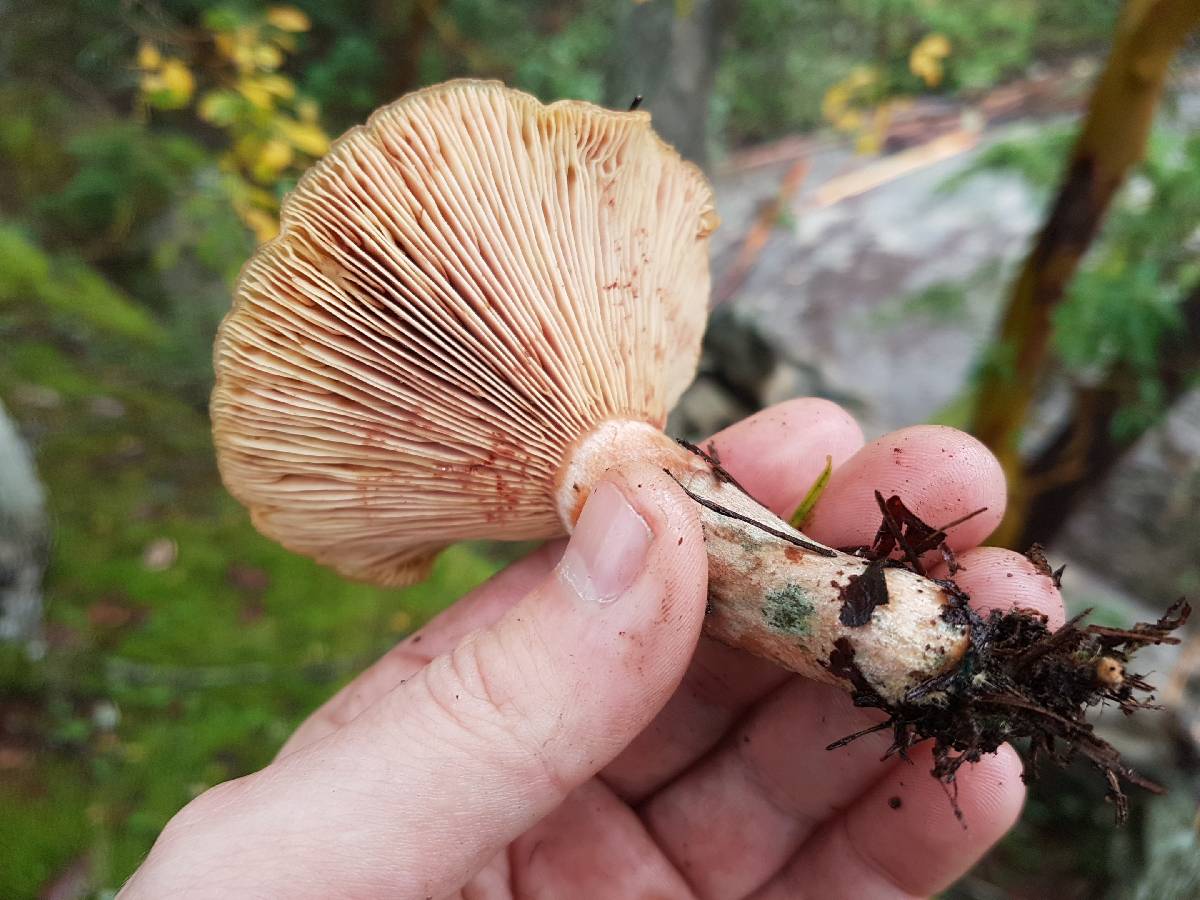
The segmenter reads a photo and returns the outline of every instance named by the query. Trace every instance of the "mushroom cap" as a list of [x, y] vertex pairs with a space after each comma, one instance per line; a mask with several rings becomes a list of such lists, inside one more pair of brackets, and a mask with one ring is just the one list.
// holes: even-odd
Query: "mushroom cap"
[[655, 135], [646, 112], [612, 112], [578, 100], [548, 104], [495, 82], [455, 81], [413, 93], [374, 113], [366, 125], [352, 129], [306, 174], [283, 204], [280, 235], [257, 250], [240, 275], [232, 308], [217, 334], [211, 411], [221, 476], [263, 533], [354, 578], [395, 586], [421, 580], [439, 549], [464, 538], [534, 539], [564, 532], [556, 501], [556, 480], [574, 444], [605, 420], [626, 419], [659, 425], [693, 376], [707, 310], [709, 280], [706, 238], [717, 225], [710, 188], [701, 172]]

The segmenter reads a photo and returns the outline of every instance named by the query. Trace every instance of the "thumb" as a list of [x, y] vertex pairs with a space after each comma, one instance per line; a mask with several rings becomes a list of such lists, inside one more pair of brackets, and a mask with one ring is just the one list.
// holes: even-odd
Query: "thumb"
[[707, 558], [696, 508], [667, 475], [646, 465], [611, 473], [590, 495], [562, 559], [548, 578], [492, 625], [477, 631], [379, 700], [342, 729], [244, 779], [220, 786], [192, 803], [168, 827], [158, 844], [183, 846], [177, 835], [186, 833], [192, 871], [200, 854], [229, 874], [232, 857], [249, 857], [254, 864], [238, 868], [267, 894], [283, 878], [291, 895], [326, 896], [333, 886], [343, 896], [437, 896], [458, 888], [506, 845], [555, 808], [568, 793], [606, 765], [651, 721], [677, 687], [692, 655], [702, 624], [707, 582]]

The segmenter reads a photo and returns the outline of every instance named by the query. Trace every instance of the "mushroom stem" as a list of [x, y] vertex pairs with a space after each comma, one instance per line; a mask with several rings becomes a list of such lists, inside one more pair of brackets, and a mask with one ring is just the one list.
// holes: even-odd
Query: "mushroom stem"
[[[856, 687], [836, 662], [849, 646], [857, 672], [883, 700], [899, 703], [914, 687], [956, 666], [969, 645], [969, 630], [954, 617], [942, 617], [950, 600], [939, 584], [901, 568], [872, 569], [868, 560], [828, 548], [811, 540], [757, 502], [712, 463], [666, 437], [661, 431], [644, 423], [610, 419], [596, 428], [576, 446], [560, 476], [558, 499], [562, 519], [571, 528], [591, 488], [618, 459], [648, 459], [666, 470], [699, 505], [709, 560], [708, 613], [705, 626], [707, 635], [811, 678], [850, 689]], [[863, 577], [879, 579], [887, 587], [876, 592], [881, 601], [860, 618], [845, 615], [848, 587]]]

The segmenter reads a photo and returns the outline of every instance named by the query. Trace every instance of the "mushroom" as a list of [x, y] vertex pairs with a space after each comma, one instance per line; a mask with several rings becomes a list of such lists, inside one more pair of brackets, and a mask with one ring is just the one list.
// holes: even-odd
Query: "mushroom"
[[1191, 609], [1181, 600], [1156, 622], [1124, 630], [1070, 623], [1052, 632], [1039, 614], [1021, 609], [979, 616], [953, 581], [934, 581], [886, 559], [887, 535], [870, 560], [817, 544], [760, 505], [703, 451], [671, 441], [661, 430], [670, 408], [694, 374], [708, 303], [707, 239], [718, 224], [710, 189], [701, 172], [654, 135], [646, 112], [614, 112], [571, 100], [548, 105], [494, 82], [454, 81], [405, 96], [341, 138], [284, 202], [280, 233], [249, 260], [216, 340], [212, 417], [222, 478], [263, 533], [354, 578], [393, 586], [423, 579], [436, 552], [459, 539], [546, 539], [570, 530], [590, 492], [610, 467], [632, 457], [657, 463], [699, 506], [709, 560], [707, 634], [810, 677], [850, 689], [857, 703], [885, 709], [896, 750], [933, 738], [934, 775], [949, 783], [960, 765], [1017, 737], [1028, 737], [1032, 753], [1063, 762], [1080, 752], [1104, 771], [1120, 816], [1124, 807], [1118, 777], [1155, 788], [1123, 765], [1114, 749], [1091, 733], [1084, 711], [1100, 702], [1116, 702], [1127, 714], [1145, 706], [1134, 694], [1151, 688], [1124, 666], [1147, 643], [1170, 643]]
[[[899, 700], [917, 685], [954, 666], [968, 646], [968, 626], [958, 617], [943, 615], [951, 598], [941, 586], [901, 568], [873, 569], [867, 560], [814, 543], [747, 495], [711, 461], [664, 436], [666, 414], [694, 375], [709, 297], [707, 239], [718, 223], [710, 187], [701, 172], [654, 135], [647, 112], [615, 112], [571, 100], [547, 105], [495, 82], [455, 81], [407, 95], [346, 134], [300, 182], [284, 204], [279, 236], [259, 249], [244, 269], [215, 346], [216, 383], [211, 409], [222, 477], [263, 533], [352, 577], [390, 586], [421, 580], [440, 549], [462, 539], [546, 539], [570, 530], [589, 492], [608, 468], [628, 458], [650, 459], [666, 469], [699, 504], [710, 560], [708, 634], [818, 680], [846, 684], [830, 667], [842, 639], [852, 639], [855, 667], [884, 699]], [[841, 623], [841, 591], [859, 577], [884, 578], [888, 600], [859, 625]]]

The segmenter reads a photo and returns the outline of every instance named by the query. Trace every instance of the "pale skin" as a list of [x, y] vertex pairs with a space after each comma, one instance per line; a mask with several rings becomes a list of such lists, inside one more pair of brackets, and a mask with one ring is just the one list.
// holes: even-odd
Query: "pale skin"
[[[1008, 747], [959, 773], [958, 798], [966, 826], [957, 821], [942, 787], [929, 776], [929, 752], [918, 749], [910, 763], [880, 760], [889, 738], [876, 733], [835, 752], [824, 746], [877, 720], [877, 714], [854, 708], [846, 695], [700, 637], [705, 604], [706, 558], [697, 511], [673, 481], [651, 466], [633, 463], [610, 473], [585, 510], [568, 551], [557, 541], [510, 567], [393, 649], [304, 722], [267, 769], [208, 790], [175, 816], [120, 897], [281, 897], [896, 898], [933, 895], [959, 877], [1015, 822], [1024, 799], [1020, 760]], [[764, 411], [714, 437], [724, 465], [764, 504], [786, 516], [832, 455], [835, 472], [805, 532], [828, 545], [867, 543], [879, 523], [872, 492], [899, 493], [916, 514], [937, 525], [985, 505], [990, 511], [955, 530], [949, 538], [964, 567], [957, 579], [979, 609], [1017, 605], [1041, 609], [1055, 626], [1063, 620], [1061, 599], [1051, 582], [1018, 554], [978, 546], [1003, 514], [1005, 482], [993, 457], [971, 437], [931, 425], [905, 429], [866, 445], [849, 414], [827, 401], [801, 399]]]

